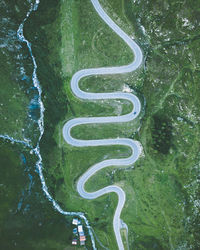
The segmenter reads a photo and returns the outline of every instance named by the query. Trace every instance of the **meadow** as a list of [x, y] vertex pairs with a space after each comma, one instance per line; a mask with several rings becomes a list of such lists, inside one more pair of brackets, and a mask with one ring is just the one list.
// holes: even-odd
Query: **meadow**
[[[110, 0], [100, 0], [106, 11], [121, 28], [128, 34], [133, 37], [143, 50], [144, 60], [143, 64], [137, 72], [128, 74], [85, 78], [80, 83], [81, 89], [91, 92], [106, 92], [130, 90], [140, 98], [142, 109], [140, 116], [132, 122], [125, 124], [117, 124], [79, 126], [73, 129], [72, 134], [77, 138], [87, 139], [125, 137], [140, 141], [143, 147], [143, 153], [134, 166], [104, 169], [91, 178], [86, 185], [87, 190], [93, 191], [114, 183], [122, 187], [126, 193], [126, 203], [121, 217], [128, 227], [128, 239], [129, 249], [198, 249], [200, 245], [198, 233], [199, 211], [198, 199], [199, 195], [199, 131], [200, 109], [199, 98], [200, 94], [198, 81], [200, 69], [199, 44], [200, 33], [199, 22], [199, 10], [197, 1], [148, 1]], [[96, 13], [89, 0], [64, 1], [44, 0], [40, 3], [38, 11], [32, 14], [25, 25], [25, 35], [32, 44], [33, 52], [36, 58], [38, 66], [38, 75], [43, 91], [43, 100], [45, 108], [45, 132], [41, 142], [41, 150], [43, 159], [45, 178], [52, 195], [62, 206], [66, 211], [81, 211], [85, 213], [100, 242], [109, 249], [117, 249], [112, 226], [113, 215], [117, 202], [117, 197], [113, 194], [106, 195], [90, 201], [80, 198], [76, 190], [76, 184], [79, 177], [92, 165], [105, 159], [127, 157], [130, 153], [128, 148], [119, 146], [75, 148], [67, 145], [62, 136], [62, 128], [66, 121], [76, 117], [115, 115], [129, 113], [132, 107], [128, 102], [121, 100], [86, 101], [77, 99], [72, 93], [70, 87], [70, 80], [73, 74], [83, 68], [122, 65], [132, 61], [133, 57], [129, 49], [106, 25]], [[67, 234], [67, 242], [71, 245], [70, 230]], [[124, 245], [128, 249], [126, 236], [123, 232]], [[87, 247], [91, 248], [91, 243], [87, 240]], [[97, 240], [97, 248], [102, 249]], [[60, 249], [54, 241], [55, 249]], [[69, 245], [65, 249], [71, 249]]]

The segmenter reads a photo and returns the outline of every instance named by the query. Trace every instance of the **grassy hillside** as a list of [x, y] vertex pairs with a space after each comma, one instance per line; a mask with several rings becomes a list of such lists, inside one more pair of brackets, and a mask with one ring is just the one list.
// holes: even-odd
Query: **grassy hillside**
[[[143, 144], [144, 154], [134, 167], [126, 170], [113, 168], [104, 170], [95, 175], [87, 184], [88, 190], [95, 190], [106, 185], [117, 183], [126, 191], [127, 201], [121, 217], [129, 227], [128, 241], [130, 249], [189, 249], [199, 249], [199, 243], [197, 223], [199, 206], [198, 197], [199, 145], [199, 76], [199, 10], [196, 1], [149, 1], [128, 1], [100, 0], [106, 10], [112, 17], [130, 36], [134, 36], [144, 52], [144, 63], [139, 71], [129, 74], [112, 76], [92, 77], [82, 80], [80, 86], [85, 90], [93, 92], [121, 91], [129, 87], [141, 100], [143, 107], [140, 117], [133, 122], [127, 124], [99, 126], [95, 125], [78, 127], [73, 130], [73, 134], [78, 138], [103, 138], [120, 136], [137, 139]], [[119, 115], [130, 111], [130, 104], [121, 100], [109, 101], [86, 101], [78, 100], [71, 92], [69, 84], [73, 73], [83, 68], [125, 64], [130, 62], [133, 57], [127, 47], [103, 22], [94, 11], [89, 0], [81, 1], [49, 1], [43, 0], [40, 4], [38, 11], [31, 16], [26, 25], [26, 35], [33, 45], [33, 51], [37, 59], [39, 77], [43, 90], [43, 97], [45, 108], [45, 132], [41, 144], [44, 163], [44, 170], [47, 182], [52, 194], [62, 205], [67, 211], [84, 211], [102, 244], [111, 249], [116, 249], [112, 224], [112, 218], [117, 201], [115, 195], [107, 195], [91, 202], [80, 198], [76, 191], [76, 184], [78, 179], [91, 165], [104, 159], [128, 156], [129, 152], [126, 148], [119, 147], [75, 148], [68, 145], [62, 139], [62, 127], [66, 121], [75, 117], [88, 116]], [[138, 127], [140, 132], [135, 133]], [[102, 248], [97, 243], [98, 249]]]

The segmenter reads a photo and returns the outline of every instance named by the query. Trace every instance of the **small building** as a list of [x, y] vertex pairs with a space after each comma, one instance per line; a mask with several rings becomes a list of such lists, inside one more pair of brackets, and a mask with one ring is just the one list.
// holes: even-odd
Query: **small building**
[[77, 228], [74, 228], [73, 231], [74, 234], [77, 234], [78, 231]]
[[72, 241], [72, 245], [77, 245], [77, 239], [73, 239]]
[[79, 236], [84, 236], [84, 232], [79, 232]]
[[72, 221], [73, 226], [74, 225], [78, 225], [79, 224], [79, 220], [76, 218], [75, 217]]
[[86, 237], [84, 236], [80, 236], [80, 243], [82, 241], [86, 241]]
[[85, 241], [80, 241], [80, 245], [82, 246], [85, 245]]
[[79, 234], [81, 232], [83, 232], [83, 226], [82, 225], [78, 225], [78, 230]]

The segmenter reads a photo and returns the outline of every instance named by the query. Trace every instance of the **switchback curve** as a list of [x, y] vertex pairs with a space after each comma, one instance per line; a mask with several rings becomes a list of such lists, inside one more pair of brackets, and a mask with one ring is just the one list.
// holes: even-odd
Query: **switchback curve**
[[81, 79], [87, 76], [95, 75], [114, 74], [121, 74], [131, 72], [137, 69], [141, 65], [143, 58], [142, 52], [139, 46], [123, 31], [116, 24], [105, 12], [101, 6], [98, 0], [91, 0], [92, 4], [99, 15], [115, 33], [121, 37], [131, 49], [134, 55], [134, 59], [133, 62], [127, 65], [115, 67], [108, 67], [85, 69], [79, 71], [74, 74], [71, 81], [71, 89], [77, 98], [89, 100], [112, 99], [125, 99], [129, 101], [133, 104], [133, 108], [131, 112], [125, 115], [120, 116], [80, 118], [76, 118], [69, 121], [63, 126], [63, 137], [68, 144], [78, 147], [85, 147], [109, 145], [121, 145], [130, 147], [132, 151], [131, 157], [120, 159], [115, 159], [105, 160], [92, 166], [78, 179], [77, 189], [80, 195], [81, 196], [86, 199], [95, 199], [107, 193], [114, 192], [118, 195], [118, 204], [114, 215], [113, 226], [119, 250], [123, 250], [124, 248], [120, 233], [120, 215], [125, 202], [125, 193], [119, 186], [113, 185], [105, 187], [95, 192], [88, 192], [83, 188], [88, 179], [98, 171], [109, 166], [126, 166], [131, 165], [138, 159], [141, 152], [141, 145], [136, 141], [125, 138], [93, 140], [81, 140], [73, 138], [70, 132], [73, 127], [84, 124], [103, 123], [118, 123], [131, 121], [139, 115], [141, 109], [141, 105], [139, 100], [134, 94], [118, 92], [106, 93], [91, 93], [85, 92], [80, 89], [78, 84]]

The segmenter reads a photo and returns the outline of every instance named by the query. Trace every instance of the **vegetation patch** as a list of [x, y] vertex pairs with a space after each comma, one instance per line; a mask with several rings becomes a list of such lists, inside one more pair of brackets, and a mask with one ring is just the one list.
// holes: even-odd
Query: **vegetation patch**
[[154, 124], [152, 131], [152, 135], [154, 142], [154, 148], [163, 154], [168, 154], [169, 150], [171, 146], [172, 132], [172, 127], [168, 118], [163, 116], [155, 115], [153, 116]]
[[[126, 203], [122, 213], [122, 218], [129, 228], [128, 238], [130, 249], [145, 249], [149, 247], [153, 249], [200, 249], [198, 224], [199, 220], [199, 139], [200, 135], [199, 126], [200, 115], [199, 88], [199, 40], [200, 34], [198, 1], [154, 1], [100, 0], [106, 11], [130, 36], [135, 38], [144, 52], [144, 63], [140, 70], [129, 74], [86, 78], [81, 81], [80, 85], [83, 90], [94, 92], [131, 91], [136, 90], [144, 100], [143, 111], [138, 119], [131, 123], [116, 126], [108, 125], [100, 127], [94, 125], [74, 128], [73, 135], [85, 139], [122, 136], [139, 140], [143, 147], [143, 155], [132, 167], [115, 169], [115, 166], [100, 171], [87, 182], [86, 188], [91, 191], [114, 183], [122, 187], [126, 193]], [[78, 117], [112, 115], [124, 114], [130, 111], [130, 105], [120, 100], [109, 102], [104, 100], [92, 102], [80, 100], [73, 95], [70, 88], [70, 79], [75, 72], [84, 68], [120, 65], [129, 63], [132, 57], [128, 48], [106, 25], [98, 16], [89, 0], [66, 1], [42, 0], [37, 11], [33, 12], [25, 25], [25, 35], [31, 43], [38, 66], [38, 75], [43, 91], [42, 97], [45, 108], [45, 132], [41, 142], [41, 149], [44, 165], [45, 177], [49, 190], [66, 211], [81, 211], [85, 213], [101, 243], [110, 249], [116, 249], [112, 221], [118, 198], [113, 194], [106, 195], [95, 200], [87, 201], [79, 196], [76, 189], [77, 180], [92, 165], [106, 159], [125, 157], [130, 153], [125, 147], [96, 147], [75, 148], [66, 144], [62, 136], [62, 127], [66, 121]], [[34, 240], [33, 248], [48, 248], [53, 241], [54, 249], [61, 249], [71, 244], [70, 223], [64, 224], [63, 216], [57, 214], [41, 193], [36, 197], [41, 187], [38, 180], [38, 188], [34, 196], [37, 201], [41, 199], [40, 205], [44, 208], [36, 220], [33, 214], [37, 209], [30, 215], [36, 222], [32, 228], [37, 228], [44, 214], [45, 218], [42, 222], [47, 224], [40, 233], [45, 236], [43, 242]], [[20, 105], [5, 106], [21, 115], [21, 104], [29, 104], [24, 94], [19, 94]], [[2, 81], [8, 90], [5, 94], [12, 93], [12, 82], [6, 75]], [[12, 129], [19, 135], [21, 127], [14, 124]], [[87, 240], [87, 247], [91, 249], [91, 242]], [[21, 124], [24, 119], [24, 114], [20, 119]], [[14, 113], [10, 120], [16, 118]], [[99, 242], [96, 248], [101, 249]]]

